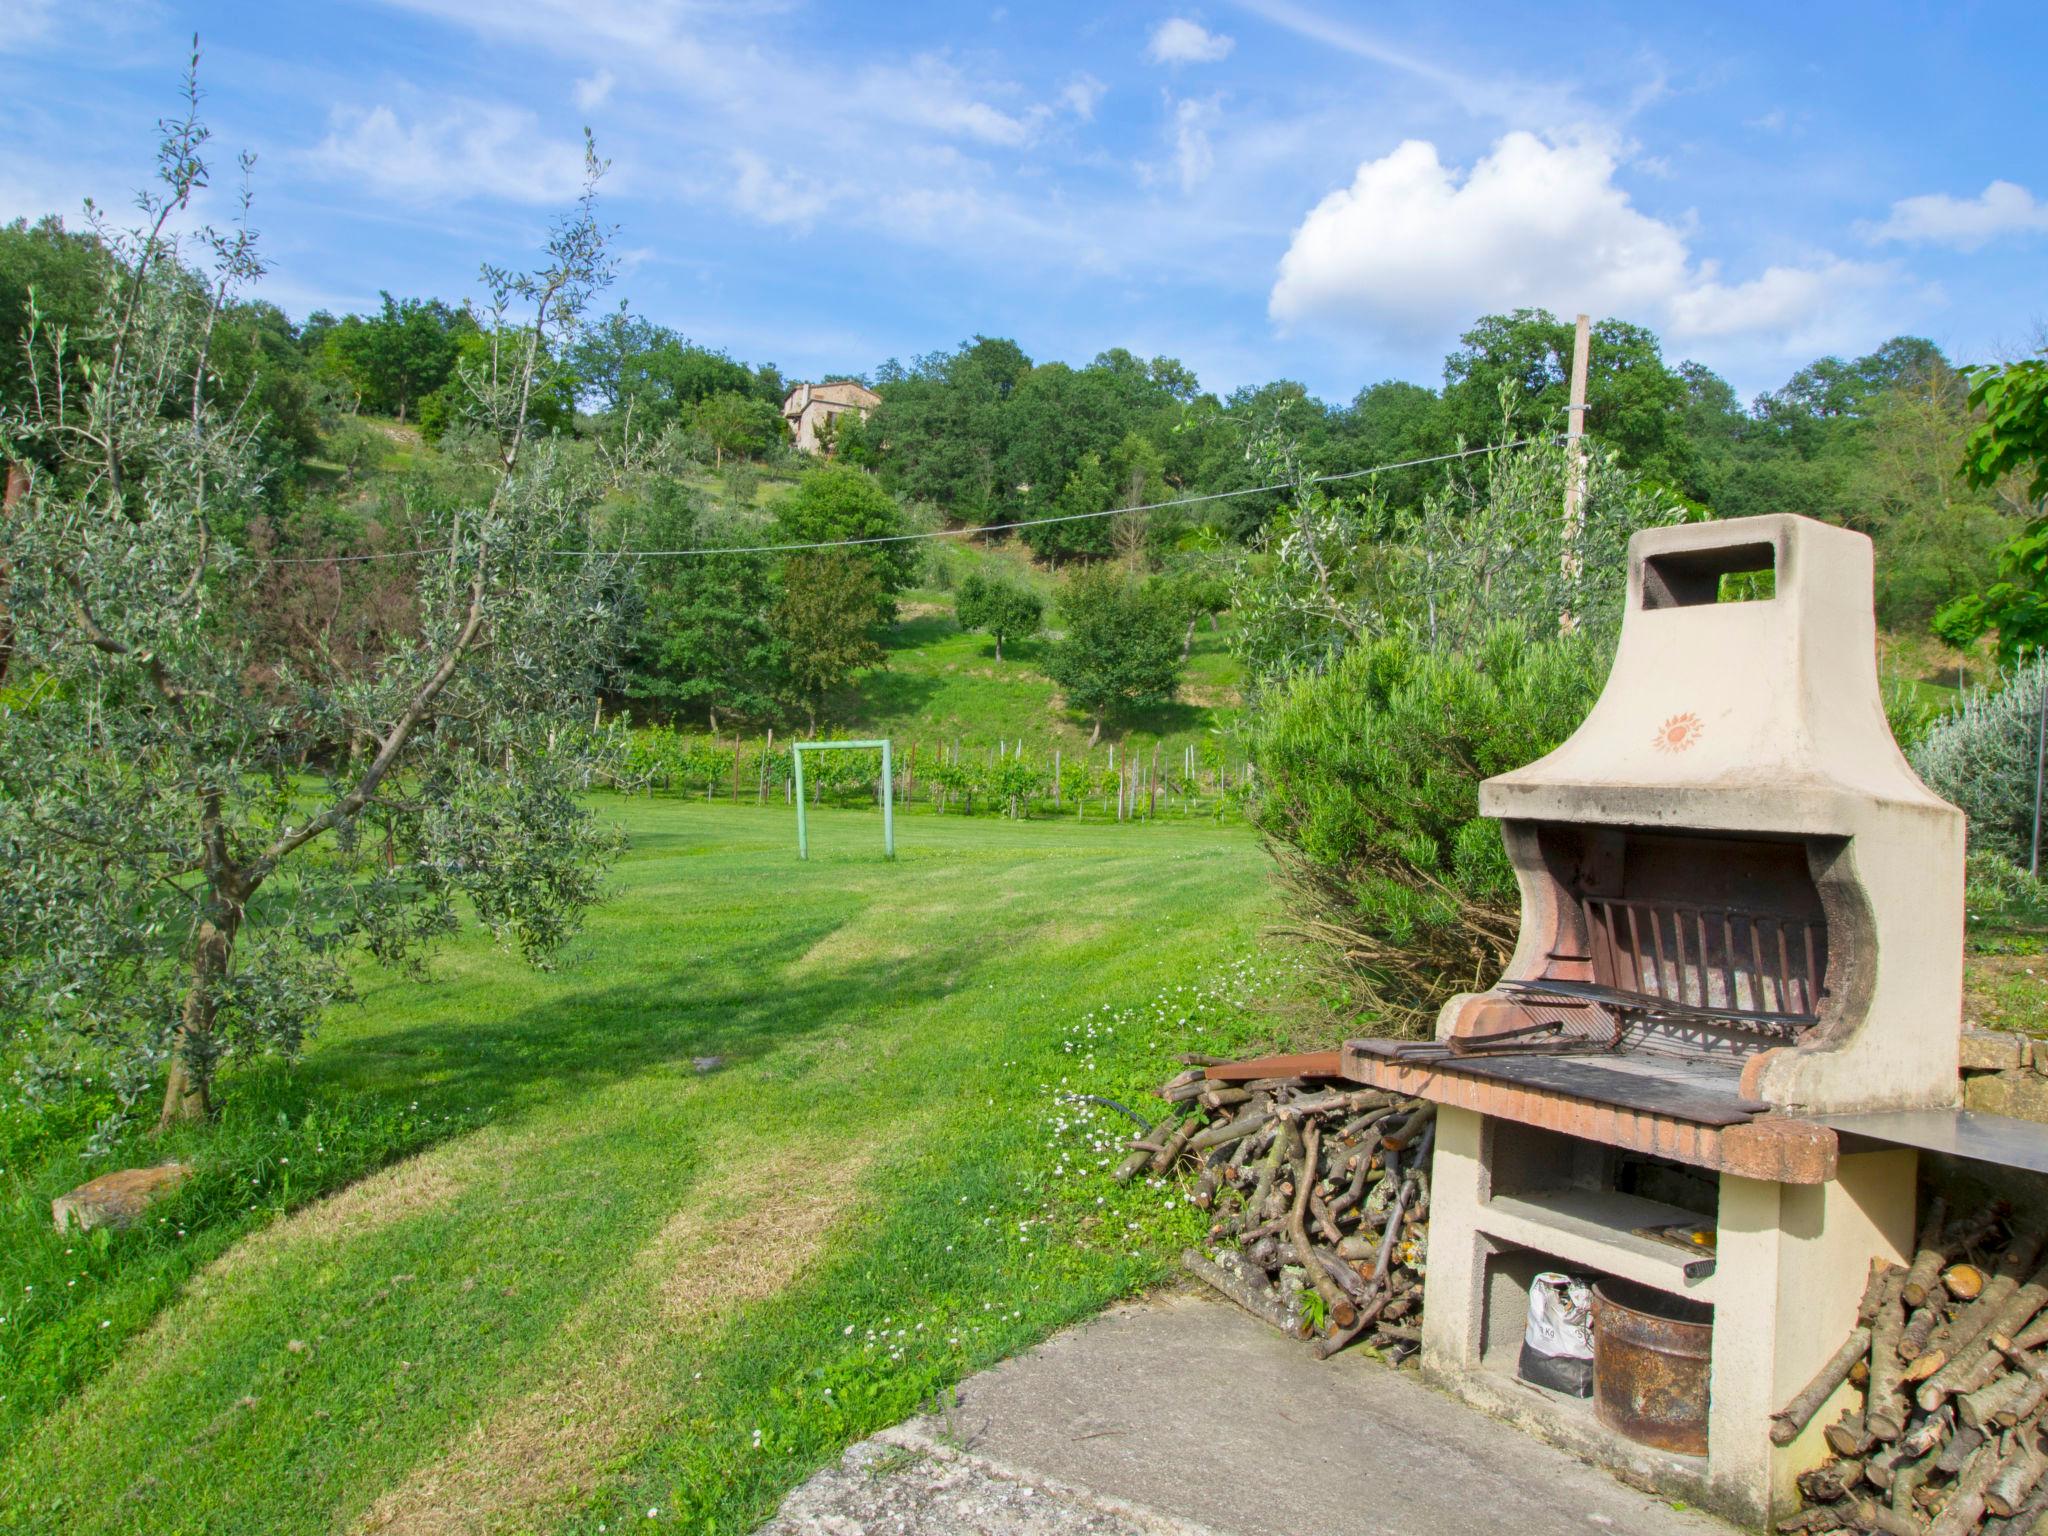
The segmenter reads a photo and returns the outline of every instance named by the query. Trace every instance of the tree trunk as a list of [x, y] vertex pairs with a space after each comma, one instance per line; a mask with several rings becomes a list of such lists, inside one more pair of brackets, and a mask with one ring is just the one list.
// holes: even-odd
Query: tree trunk
[[190, 977], [173, 1046], [173, 1053], [158, 1128], [159, 1133], [178, 1124], [201, 1122], [210, 1116], [213, 1036], [218, 991], [229, 970], [240, 910], [232, 908], [218, 917], [204, 917], [196, 930]]
[[1002, 637], [999, 631], [994, 636], [994, 640], [995, 652], [994, 659], [1000, 663], [1002, 660]]
[[1184, 663], [1190, 659], [1192, 642], [1199, 619], [1199, 615], [1190, 617], [1184, 635], [1182, 655], [1181, 659]]
[[1087, 745], [1091, 748], [1099, 743], [1103, 728], [1103, 718], [1100, 714], [1094, 718], [1090, 737]]

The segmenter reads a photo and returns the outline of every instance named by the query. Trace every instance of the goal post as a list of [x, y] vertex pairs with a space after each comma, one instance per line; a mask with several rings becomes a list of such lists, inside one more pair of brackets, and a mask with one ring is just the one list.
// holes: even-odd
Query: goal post
[[885, 859], [894, 859], [893, 825], [893, 785], [891, 744], [889, 739], [878, 739], [793, 743], [793, 786], [796, 809], [798, 854], [800, 860], [808, 860], [807, 816], [804, 789], [804, 753], [832, 750], [870, 750], [879, 748], [881, 755], [880, 775]]

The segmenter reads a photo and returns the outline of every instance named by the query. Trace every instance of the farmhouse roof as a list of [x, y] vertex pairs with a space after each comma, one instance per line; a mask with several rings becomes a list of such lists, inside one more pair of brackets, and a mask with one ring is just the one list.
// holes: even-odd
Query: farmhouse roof
[[880, 395], [855, 381], [837, 381], [823, 384], [800, 383], [793, 387], [784, 403], [785, 415], [800, 411], [810, 401], [871, 410], [881, 403]]

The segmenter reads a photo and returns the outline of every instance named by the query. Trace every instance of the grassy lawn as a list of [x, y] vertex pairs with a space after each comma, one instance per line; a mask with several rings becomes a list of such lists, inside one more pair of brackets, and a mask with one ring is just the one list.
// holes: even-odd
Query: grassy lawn
[[[610, 804], [633, 838], [609, 901], [555, 974], [537, 976], [473, 938], [440, 953], [426, 982], [382, 974], [328, 1024], [297, 1075], [250, 1073], [229, 1090], [223, 1157], [155, 1231], [88, 1240], [49, 1234], [45, 1202], [75, 1168], [18, 1136], [5, 1171], [0, 1344], [0, 1529], [76, 1532], [747, 1530], [799, 1478], [852, 1439], [910, 1413], [961, 1375], [1159, 1277], [1196, 1220], [1169, 1188], [1116, 1189], [1101, 1174], [1116, 1116], [1061, 1099], [1063, 1087], [1132, 1098], [1183, 1050], [1258, 1045], [1272, 1026], [1243, 1005], [1277, 973], [1256, 942], [1266, 905], [1263, 859], [1242, 827], [1023, 823], [918, 817], [899, 824], [899, 860], [882, 864], [873, 812], [819, 812], [810, 866], [795, 863], [788, 812], [660, 800]], [[331, 1181], [337, 1146], [428, 1146], [315, 1203], [257, 1148], [289, 1146]], [[22, 1302], [22, 1273], [51, 1289], [69, 1266], [82, 1286]], [[262, 1199], [235, 1207], [221, 1192], [246, 1176]]]

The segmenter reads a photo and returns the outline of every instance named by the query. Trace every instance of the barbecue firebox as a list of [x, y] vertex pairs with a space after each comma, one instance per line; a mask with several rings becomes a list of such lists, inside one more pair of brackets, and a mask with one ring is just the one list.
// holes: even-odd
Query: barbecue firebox
[[[1744, 1520], [1762, 1521], [1791, 1500], [1795, 1473], [1821, 1460], [1826, 1411], [1789, 1447], [1770, 1445], [1768, 1413], [1807, 1380], [1848, 1329], [1872, 1256], [1898, 1257], [1910, 1243], [1917, 1167], [1911, 1150], [1846, 1151], [1818, 1117], [1847, 1111], [1944, 1107], [1957, 1103], [1963, 923], [1963, 818], [1915, 777], [1887, 727], [1876, 674], [1871, 545], [1864, 536], [1797, 517], [1776, 516], [1651, 530], [1631, 541], [1628, 605], [1612, 673], [1590, 717], [1556, 752], [1482, 786], [1481, 809], [1500, 820], [1523, 900], [1518, 946], [1497, 985], [1444, 1006], [1435, 1042], [1350, 1041], [1342, 1053], [1346, 1075], [1439, 1102], [1423, 1368], [1465, 1395]], [[1513, 1365], [1532, 1275], [1559, 1267], [1651, 1286], [1714, 1308], [1707, 1456], [1679, 1457], [1634, 1445], [1598, 1426], [1584, 1407], [1514, 1380]], [[1714, 1241], [1681, 1246], [1669, 1234], [1704, 1229]]]

